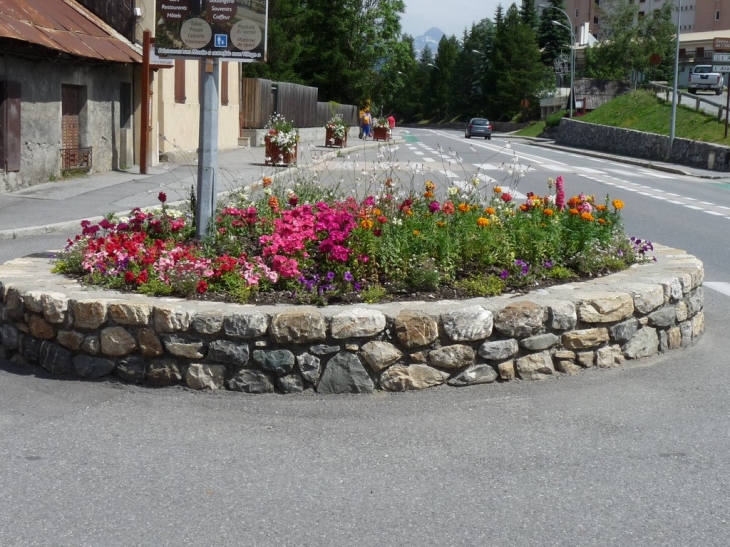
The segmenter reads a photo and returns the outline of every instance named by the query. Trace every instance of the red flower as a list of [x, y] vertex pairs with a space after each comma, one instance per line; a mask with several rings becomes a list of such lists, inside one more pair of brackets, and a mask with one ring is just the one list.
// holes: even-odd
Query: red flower
[[134, 282], [136, 278], [135, 274], [131, 271], [126, 271], [124, 277], [125, 283], [132, 283]]
[[167, 201], [167, 197], [166, 193], [162, 192], [159, 192], [158, 196], [158, 200], [162, 203], [164, 203]]
[[205, 293], [208, 289], [208, 285], [206, 281], [204, 280], [200, 280], [197, 285], [196, 290], [197, 292], [201, 294]]
[[136, 280], [136, 284], [140, 285], [147, 282], [148, 280], [149, 275], [147, 270], [143, 270], [139, 275]]
[[507, 193], [503, 193], [501, 196], [501, 199], [506, 203], [512, 201], [513, 198], [511, 194]]

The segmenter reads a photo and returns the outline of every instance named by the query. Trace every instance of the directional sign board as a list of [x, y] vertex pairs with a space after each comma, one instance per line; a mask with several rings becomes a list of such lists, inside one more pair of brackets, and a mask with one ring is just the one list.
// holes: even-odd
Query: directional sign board
[[157, 0], [157, 18], [155, 47], [156, 55], [181, 58], [217, 57], [226, 61], [255, 62], [266, 62], [266, 50], [267, 32], [268, 0]]
[[714, 53], [713, 56], [713, 62], [716, 63], [730, 63], [730, 53]]
[[714, 65], [712, 66], [712, 70], [713, 72], [722, 73], [730, 73], [730, 65]]

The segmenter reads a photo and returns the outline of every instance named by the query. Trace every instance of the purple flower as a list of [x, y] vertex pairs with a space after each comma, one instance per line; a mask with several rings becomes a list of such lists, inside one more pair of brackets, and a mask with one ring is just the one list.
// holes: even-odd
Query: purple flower
[[509, 277], [509, 273], [508, 270], [504, 269], [500, 274], [500, 278], [504, 280], [508, 278]]
[[543, 266], [547, 269], [552, 269], [553, 265], [554, 264], [550, 261], [545, 261]]
[[438, 212], [440, 209], [440, 205], [438, 201], [432, 201], [429, 205], [429, 211], [432, 213]]
[[354, 285], [354, 290], [357, 292], [361, 291], [362, 287], [360, 283], [359, 282], [355, 282]]
[[330, 271], [326, 274], [325, 279], [327, 282], [331, 282], [333, 281], [335, 277], [335, 273], [331, 271]]
[[344, 280], [348, 282], [352, 282], [354, 279], [350, 271], [346, 271], [343, 276]]

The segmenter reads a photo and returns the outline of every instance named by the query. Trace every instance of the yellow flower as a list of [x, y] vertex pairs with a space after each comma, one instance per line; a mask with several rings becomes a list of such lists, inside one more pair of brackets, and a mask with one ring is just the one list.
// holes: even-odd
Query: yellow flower
[[624, 203], [620, 200], [616, 199], [615, 198], [612, 202], [613, 207], [617, 210], [619, 210], [623, 208], [624, 207]]
[[436, 186], [432, 181], [428, 180], [425, 183], [425, 188], [430, 191], [434, 190], [436, 187]]
[[373, 221], [370, 219], [363, 219], [360, 224], [364, 229], [368, 229], [372, 228], [373, 224]]
[[483, 217], [479, 217], [476, 222], [479, 227], [484, 227], [488, 226], [490, 222], [489, 221], [487, 218]]

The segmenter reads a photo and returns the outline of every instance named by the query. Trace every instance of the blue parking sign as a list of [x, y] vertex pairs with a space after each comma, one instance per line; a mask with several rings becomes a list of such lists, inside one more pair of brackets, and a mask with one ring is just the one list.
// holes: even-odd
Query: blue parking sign
[[215, 47], [219, 48], [223, 48], [227, 47], [228, 37], [226, 34], [215, 34], [215, 38], [214, 43]]

